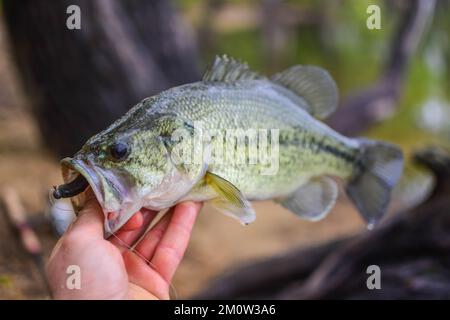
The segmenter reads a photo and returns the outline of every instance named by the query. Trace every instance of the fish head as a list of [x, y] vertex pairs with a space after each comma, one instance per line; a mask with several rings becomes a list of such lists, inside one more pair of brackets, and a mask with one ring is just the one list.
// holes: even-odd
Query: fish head
[[[103, 132], [91, 138], [74, 157], [63, 159], [61, 163], [63, 176], [65, 183], [72, 181], [81, 174], [86, 179], [93, 191], [105, 214], [105, 235], [107, 236], [116, 231], [131, 218], [133, 214], [143, 207], [154, 210], [160, 210], [170, 207], [190, 191], [195, 184], [202, 178], [206, 171], [207, 165], [204, 161], [193, 161], [192, 156], [197, 152], [194, 146], [194, 128], [184, 120], [172, 114], [153, 115], [152, 120], [132, 126], [125, 124]], [[71, 198], [75, 208], [81, 208], [86, 200], [83, 193]]]

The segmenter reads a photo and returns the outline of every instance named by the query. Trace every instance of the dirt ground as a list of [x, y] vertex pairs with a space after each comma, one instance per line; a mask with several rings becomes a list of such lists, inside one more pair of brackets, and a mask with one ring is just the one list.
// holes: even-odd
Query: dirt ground
[[[214, 211], [207, 206], [203, 209], [195, 226], [190, 244], [184, 260], [175, 277], [173, 297], [186, 298], [204, 288], [210, 280], [225, 270], [239, 264], [263, 257], [280, 254], [291, 248], [311, 245], [355, 232], [365, 227], [346, 199], [341, 199], [331, 214], [324, 220], [314, 223], [301, 220], [272, 202], [256, 203], [257, 221], [245, 228], [232, 219]], [[32, 221], [37, 221], [36, 229], [45, 249], [45, 261], [56, 239], [43, 218], [47, 209], [48, 192], [51, 186], [61, 182], [57, 160], [45, 152], [45, 146], [39, 138], [39, 132], [27, 108], [27, 101], [23, 96], [14, 76], [12, 63], [6, 54], [4, 39], [0, 37], [0, 188], [7, 186], [13, 187], [21, 197]], [[42, 276], [30, 257], [22, 252], [16, 236], [10, 229], [2, 212], [0, 212], [0, 299], [43, 299], [48, 298]]]

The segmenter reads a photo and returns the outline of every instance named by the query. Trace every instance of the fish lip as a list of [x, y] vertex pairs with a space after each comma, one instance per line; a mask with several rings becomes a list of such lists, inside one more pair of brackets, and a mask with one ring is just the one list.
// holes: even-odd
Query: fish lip
[[[103, 210], [105, 217], [104, 228], [104, 237], [107, 238], [116, 231], [124, 224], [128, 221], [131, 216], [140, 209], [140, 202], [135, 192], [128, 190], [125, 186], [126, 181], [122, 177], [117, 177], [107, 170], [95, 165], [92, 161], [76, 158], [76, 156], [73, 158], [64, 158], [61, 162], [63, 177], [65, 183], [69, 182], [76, 178], [79, 173], [87, 180]], [[75, 211], [79, 211], [83, 206], [86, 200], [83, 196], [84, 192], [71, 198]], [[113, 187], [116, 191], [117, 201], [112, 203], [106, 199], [105, 190], [106, 187], [110, 188]], [[111, 219], [110, 216], [116, 217]]]
[[[65, 158], [61, 160], [61, 162], [63, 179], [65, 183], [69, 182], [76, 178], [79, 173], [86, 179], [100, 204], [103, 206], [105, 199], [104, 193], [100, 176], [93, 165], [87, 162], [80, 159], [72, 158]], [[83, 205], [82, 201], [79, 196], [75, 196], [74, 202], [77, 208], [81, 207]]]

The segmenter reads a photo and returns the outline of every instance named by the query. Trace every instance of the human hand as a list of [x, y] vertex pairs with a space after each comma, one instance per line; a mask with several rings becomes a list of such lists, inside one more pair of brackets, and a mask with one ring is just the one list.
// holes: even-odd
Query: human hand
[[[104, 215], [95, 197], [91, 197], [74, 222], [59, 240], [54, 248], [47, 265], [47, 277], [52, 294], [55, 299], [169, 299], [170, 282], [185, 252], [196, 217], [201, 207], [200, 203], [186, 202], [179, 204], [172, 209], [136, 244], [157, 213], [143, 208], [133, 216], [116, 234], [117, 238], [113, 236], [106, 240], [103, 237], [103, 227]], [[67, 269], [71, 265], [80, 266], [81, 289], [68, 289], [66, 283], [68, 276]], [[128, 248], [135, 245], [136, 253]]]

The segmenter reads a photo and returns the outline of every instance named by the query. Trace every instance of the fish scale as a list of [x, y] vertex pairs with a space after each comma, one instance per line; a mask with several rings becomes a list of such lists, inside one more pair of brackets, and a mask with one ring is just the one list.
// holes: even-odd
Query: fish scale
[[[162, 108], [156, 108], [157, 112], [172, 112], [193, 122], [200, 121], [203, 129], [221, 129], [225, 130], [242, 129], [279, 129], [282, 142], [280, 146], [279, 170], [275, 176], [261, 175], [260, 171], [263, 164], [249, 165], [215, 164], [209, 165], [209, 170], [225, 178], [235, 185], [250, 199], [258, 199], [276, 196], [295, 189], [304, 181], [315, 175], [328, 174], [346, 178], [352, 173], [353, 163], [338, 156], [329, 150], [317, 149], [317, 145], [309, 142], [313, 140], [321, 140], [326, 141], [327, 145], [346, 150], [349, 154], [357, 155], [359, 145], [353, 140], [349, 139], [326, 127], [312, 117], [300, 107], [281, 94], [284, 89], [274, 84], [268, 84], [262, 80], [249, 82], [244, 81], [231, 84], [225, 83], [203, 83], [191, 84], [175, 89], [183, 92], [177, 101], [161, 99]], [[264, 186], [265, 193], [261, 193], [261, 186]], [[170, 89], [166, 94], [171, 97]], [[248, 145], [244, 150], [248, 154]]]
[[[345, 181], [347, 193], [370, 227], [379, 220], [387, 209], [392, 189], [400, 177], [403, 165], [402, 152], [396, 146], [380, 141], [348, 138], [336, 132], [320, 121], [335, 110], [338, 100], [337, 87], [330, 75], [323, 69], [311, 66], [295, 66], [268, 78], [251, 71], [247, 65], [224, 56], [216, 58], [201, 81], [175, 87], [143, 100], [105, 130], [92, 137], [74, 157], [61, 160], [65, 184], [55, 189], [54, 197], [71, 197], [75, 208], [81, 208], [83, 204], [82, 191], [89, 183], [104, 211], [117, 213], [105, 216], [105, 235], [115, 232], [141, 207], [160, 211], [185, 200], [208, 201], [220, 210], [247, 225], [255, 219], [255, 213], [249, 201], [272, 199], [302, 218], [315, 221], [323, 218], [333, 208], [339, 190], [331, 176]], [[259, 140], [255, 150], [245, 134], [261, 132], [268, 134], [265, 146]], [[228, 145], [227, 134], [236, 135], [239, 131], [245, 135], [240, 146]], [[209, 149], [215, 154], [220, 150], [221, 158], [201, 157]], [[210, 140], [197, 140], [199, 133], [212, 135]], [[266, 163], [258, 156], [265, 152], [270, 161]], [[228, 161], [240, 157], [244, 162]], [[250, 157], [257, 162], [250, 163]]]

